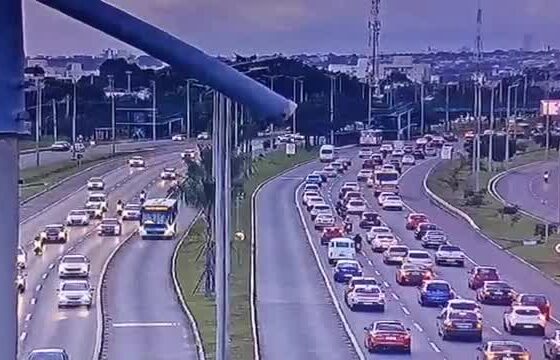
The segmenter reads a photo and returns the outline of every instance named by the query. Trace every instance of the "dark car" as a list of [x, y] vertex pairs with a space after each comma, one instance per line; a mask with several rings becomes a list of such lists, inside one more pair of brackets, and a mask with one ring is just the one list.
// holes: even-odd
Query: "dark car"
[[410, 145], [408, 145], [403, 147], [403, 150], [405, 154], [412, 154], [414, 150], [414, 147]]
[[51, 349], [41, 349], [33, 350], [26, 359], [28, 360], [69, 360], [69, 356], [64, 349], [59, 349], [53, 348]]
[[381, 224], [380, 217], [379, 219], [379, 214], [374, 212], [364, 212], [361, 217], [361, 219], [359, 224], [359, 228], [368, 230], [372, 228], [370, 227], [376, 226], [380, 226]]
[[374, 161], [375, 160], [369, 159], [365, 159], [362, 164], [362, 169], [374, 169], [376, 165]]
[[396, 281], [399, 285], [406, 286], [417, 286], [422, 284], [424, 280], [428, 280], [432, 279], [433, 275], [430, 270], [420, 265], [416, 264], [404, 263], [397, 269], [396, 274]]
[[425, 159], [425, 155], [423, 151], [421, 149], [417, 149], [413, 151], [412, 154], [416, 160], [423, 160]]
[[401, 161], [397, 159], [391, 159], [389, 162], [389, 164], [393, 165], [398, 172], [400, 173], [402, 169]]
[[517, 295], [512, 304], [512, 305], [533, 306], [538, 307], [542, 314], [545, 315], [547, 321], [550, 320], [550, 314], [551, 306], [549, 301], [546, 295], [540, 294], [534, 294], [522, 293]]
[[436, 224], [430, 223], [420, 223], [416, 228], [414, 234], [415, 232], [415, 237], [417, 240], [421, 240], [424, 235], [425, 235], [427, 231], [434, 230], [441, 230]]
[[482, 322], [480, 316], [475, 311], [452, 310], [445, 310], [438, 316], [437, 321], [438, 333], [442, 338], [443, 340], [458, 339], [473, 340], [478, 342], [482, 341]]
[[375, 165], [382, 165], [383, 163], [383, 158], [384, 160], [383, 154], [375, 153], [377, 154], [373, 154], [370, 159], [374, 162]]
[[500, 280], [500, 277], [498, 271], [495, 267], [483, 266], [478, 266], [473, 268], [469, 271], [468, 286], [471, 289], [476, 290], [481, 287], [482, 287], [485, 281], [496, 281]]
[[353, 277], [359, 277], [363, 276], [362, 269], [360, 265], [357, 261], [349, 260], [339, 260], [335, 266], [334, 271], [333, 277], [335, 282], [347, 282]]
[[482, 304], [505, 305], [509, 306], [513, 301], [516, 295], [514, 289], [510, 285], [503, 281], [486, 281], [477, 291], [476, 299]]
[[451, 133], [447, 132], [449, 133], [444, 133], [442, 137], [443, 137], [445, 141], [452, 142], [457, 142], [458, 140], [457, 136], [453, 133]]

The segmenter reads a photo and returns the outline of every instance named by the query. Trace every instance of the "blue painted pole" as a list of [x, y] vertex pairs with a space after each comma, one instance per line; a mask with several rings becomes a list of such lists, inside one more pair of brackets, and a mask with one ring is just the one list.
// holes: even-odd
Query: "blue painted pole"
[[17, 301], [17, 295], [14, 286], [14, 281], [16, 277], [16, 255], [19, 238], [19, 189], [18, 185], [19, 173], [19, 166], [18, 135], [24, 132], [23, 112], [24, 108], [23, 78], [24, 60], [23, 40], [22, 7], [21, 0], [5, 0], [0, 2], [0, 155], [0, 198], [3, 204], [0, 214], [0, 226], [2, 230], [0, 258], [0, 287], [5, 290], [0, 293], [0, 322], [1, 326], [0, 347], [3, 359], [17, 359], [18, 332]]
[[100, 0], [77, 1], [73, 0], [36, 0], [46, 5], [118, 39], [147, 53], [161, 60], [178, 69], [186, 72], [203, 84], [208, 85], [229, 98], [246, 106], [266, 120], [273, 121], [285, 120], [294, 112], [297, 105], [293, 102], [283, 97], [217, 59], [167, 33], [162, 30], [139, 19], [126, 12]]

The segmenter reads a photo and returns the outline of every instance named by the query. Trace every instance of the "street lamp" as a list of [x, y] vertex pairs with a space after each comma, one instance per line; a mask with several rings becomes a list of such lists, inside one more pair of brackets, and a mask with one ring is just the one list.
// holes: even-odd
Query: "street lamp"
[[39, 150], [41, 128], [42, 116], [42, 93], [43, 81], [44, 79], [42, 75], [38, 75], [34, 77], [35, 81], [36, 95], [36, 110], [35, 139], [36, 166], [39, 167], [40, 165], [40, 148]]
[[72, 125], [72, 145], [74, 146], [76, 142], [76, 128], [77, 108], [77, 79], [74, 77], [72, 77], [73, 91], [73, 104]]
[[152, 138], [155, 142], [157, 138], [156, 133], [156, 82], [155, 80], [151, 80], [152, 92]]
[[114, 80], [114, 76], [112, 75], [108, 75], [109, 84], [109, 88], [111, 100], [111, 136], [112, 142], [111, 146], [112, 150], [112, 155], [114, 156], [116, 152], [116, 142], [115, 144], [116, 138], [115, 127], [116, 123], [115, 114], [115, 96], [114, 91], [115, 93]]
[[330, 79], [330, 104], [329, 108], [330, 116], [331, 129], [330, 132], [330, 144], [334, 146], [334, 88], [336, 84], [337, 75], [327, 75]]
[[[304, 76], [288, 76], [288, 78], [292, 79], [293, 83], [293, 101], [297, 104], [298, 102], [296, 94], [297, 92], [297, 81], [300, 81], [302, 88], [303, 86], [303, 82]], [[292, 119], [292, 133], [296, 135], [296, 114], [297, 110], [293, 112]]]
[[186, 130], [183, 122], [181, 132], [183, 133], [187, 132], [186, 133], [187, 138], [190, 138], [191, 130], [191, 108], [190, 91], [191, 83], [198, 81], [195, 79], [190, 78], [186, 80], [186, 89], [185, 94], [186, 100]]
[[[505, 156], [506, 168], [510, 167], [509, 166], [509, 133], [511, 118], [511, 89], [516, 88], [520, 85], [516, 82], [515, 84], [509, 85], [507, 91], [507, 114], [506, 119], [507, 117], [506, 130], [506, 137], [505, 152]], [[547, 143], [547, 147], [548, 149], [548, 145]], [[548, 136], [547, 139], [548, 141]]]

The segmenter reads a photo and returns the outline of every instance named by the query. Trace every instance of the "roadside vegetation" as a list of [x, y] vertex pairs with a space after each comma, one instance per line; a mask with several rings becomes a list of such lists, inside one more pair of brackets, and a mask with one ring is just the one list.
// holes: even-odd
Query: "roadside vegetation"
[[[546, 243], [535, 231], [537, 224], [542, 224], [538, 220], [518, 212], [508, 214], [504, 204], [498, 201], [488, 193], [488, 182], [492, 177], [505, 170], [504, 164], [498, 164], [497, 172], [487, 172], [486, 160], [481, 164], [480, 183], [480, 192], [474, 192], [474, 177], [470, 174], [471, 163], [467, 158], [460, 157], [451, 161], [442, 162], [437, 165], [428, 179], [427, 184], [430, 189], [444, 200], [468, 214], [486, 235], [498, 242], [501, 246], [509, 250], [553, 277], [560, 280], [560, 265], [554, 246], [560, 238], [557, 234], [551, 235]], [[544, 151], [540, 150], [519, 155], [512, 159], [510, 168], [544, 160], [545, 156]], [[539, 240], [537, 245], [523, 246], [523, 240]], [[557, 151], [550, 151], [549, 160], [557, 159]]]
[[[251, 197], [257, 187], [268, 179], [295, 165], [311, 160], [316, 156], [316, 152], [312, 150], [298, 149], [297, 154], [288, 158], [283, 151], [276, 151], [250, 161], [239, 161], [232, 166], [235, 190], [233, 196], [232, 232], [242, 231], [245, 235], [244, 241], [235, 241], [232, 246], [231, 272], [231, 316], [230, 321], [232, 360], [247, 360], [253, 358], [253, 346], [250, 305], [250, 284], [251, 240], [252, 233], [251, 222]], [[186, 303], [196, 320], [201, 334], [207, 358], [214, 359], [215, 343], [215, 315], [214, 294], [205, 290], [205, 280], [201, 277], [205, 269], [205, 257], [203, 252], [208, 243], [206, 222], [201, 219], [193, 227], [179, 250], [177, 268], [178, 276]], [[202, 199], [185, 188], [183, 198], [188, 203], [193, 204]], [[186, 184], [190, 183], [189, 188], [193, 188], [192, 180], [187, 179]], [[198, 189], [199, 194], [205, 188], [203, 186]], [[200, 202], [198, 208], [205, 208]]]

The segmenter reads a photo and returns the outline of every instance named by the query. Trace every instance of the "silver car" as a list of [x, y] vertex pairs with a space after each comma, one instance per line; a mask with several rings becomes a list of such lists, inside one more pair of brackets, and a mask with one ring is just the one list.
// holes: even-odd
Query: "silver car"
[[72, 210], [68, 215], [66, 221], [67, 225], [70, 226], [85, 226], [89, 225], [90, 219], [90, 213], [86, 210]]
[[57, 288], [58, 296], [58, 307], [79, 307], [84, 306], [89, 309], [91, 307], [93, 300], [93, 289], [88, 280], [67, 280], [65, 281], [61, 281], [58, 290]]
[[58, 273], [60, 278], [72, 278], [76, 277], [81, 278], [85, 277], [86, 279], [89, 275], [90, 269], [90, 263], [89, 259], [85, 256], [81, 255], [65, 255], [62, 259], [59, 265], [58, 269]]

